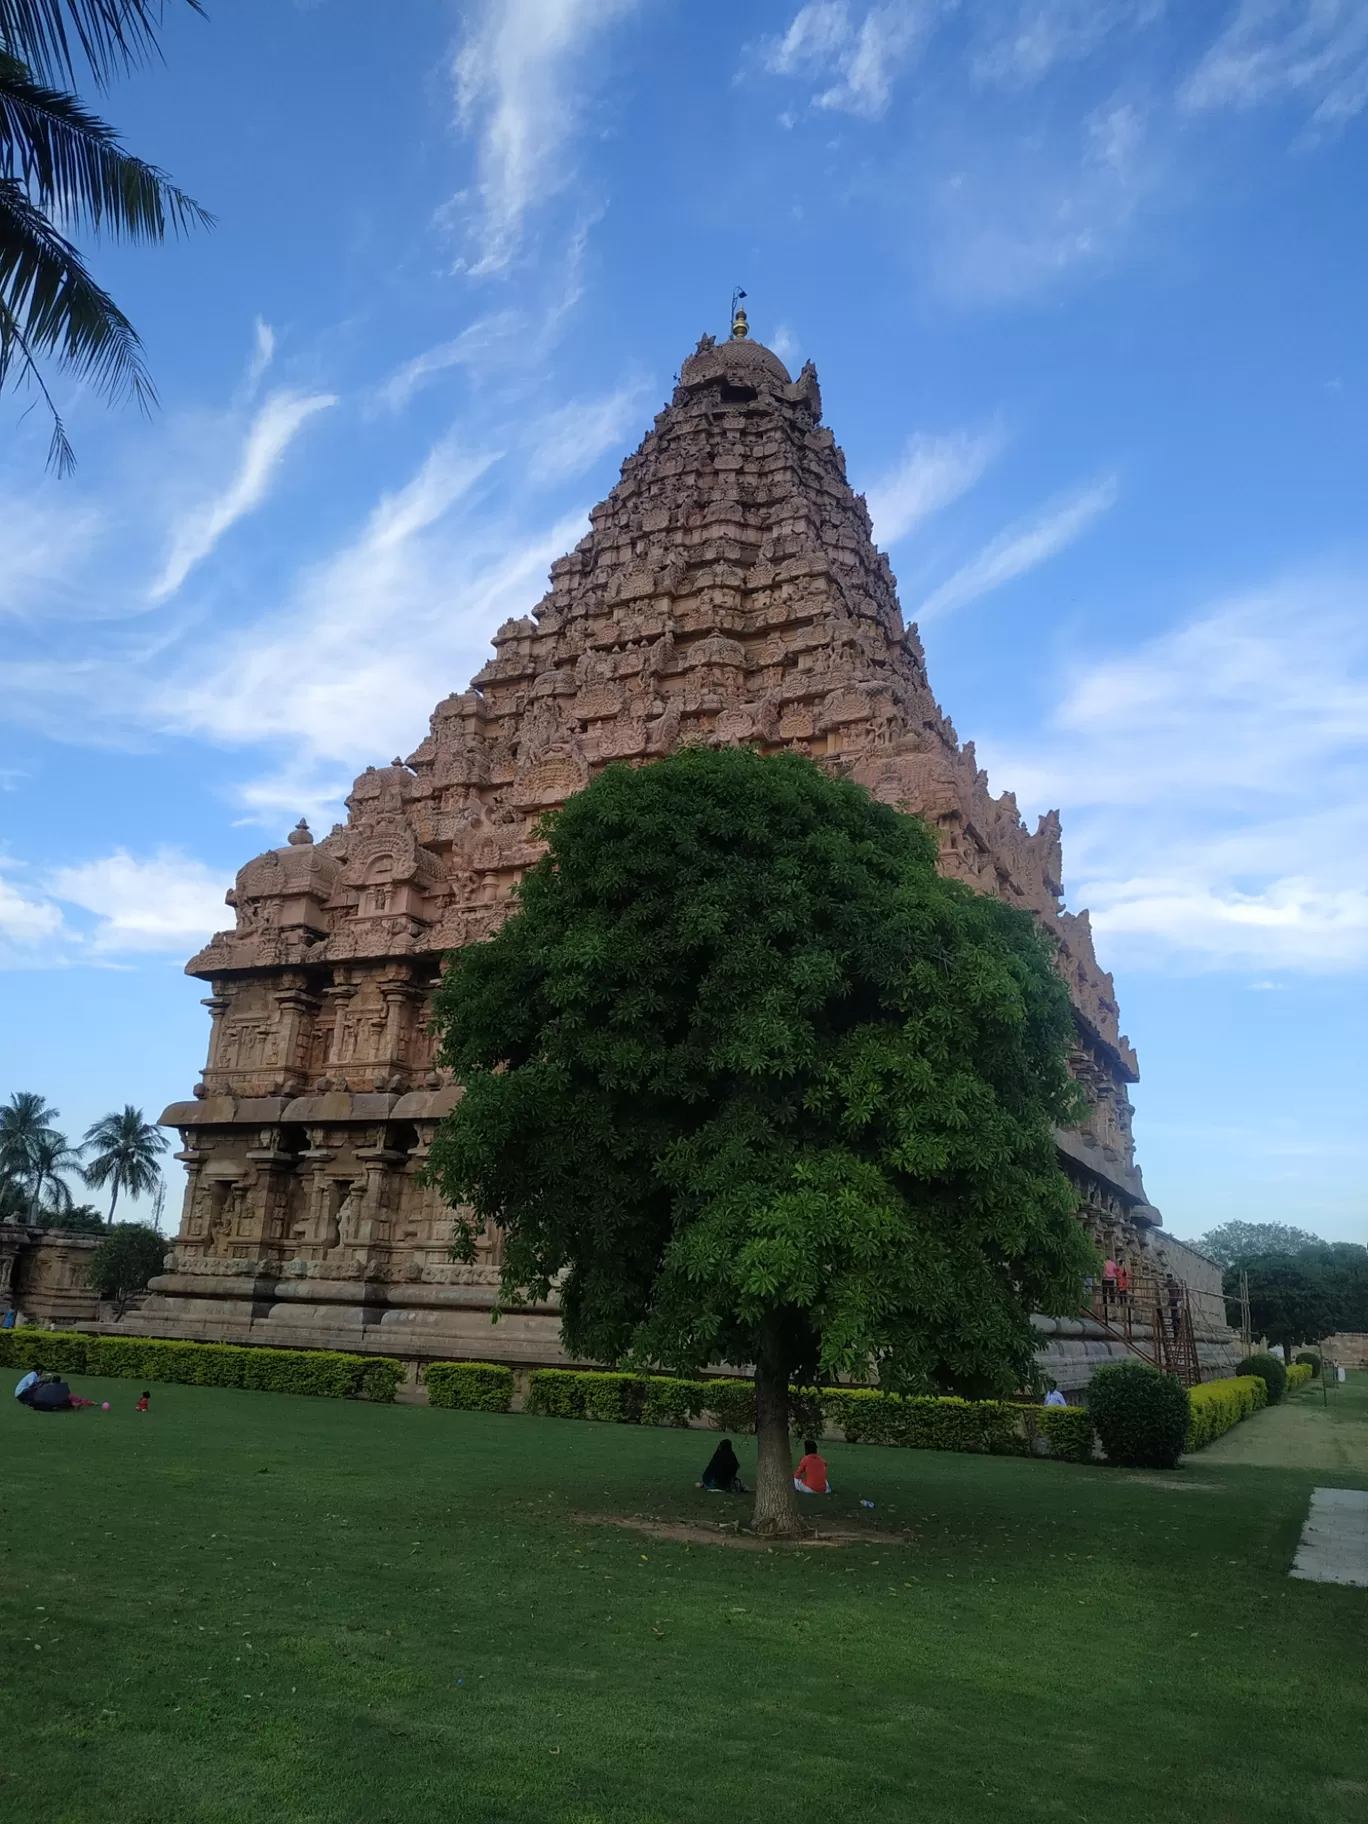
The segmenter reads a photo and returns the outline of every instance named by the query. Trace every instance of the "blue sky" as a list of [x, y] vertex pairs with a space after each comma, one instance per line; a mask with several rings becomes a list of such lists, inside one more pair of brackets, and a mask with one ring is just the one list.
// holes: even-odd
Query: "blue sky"
[[1285, 1219], [1332, 1237], [1368, 1239], [1368, 1129], [1361, 1112], [1368, 973], [1368, 337], [1368, 12], [1358, 0], [986, 0], [724, 5], [712, 0], [492, 0], [486, 3], [220, 0], [210, 21], [173, 17], [164, 66], [118, 84], [104, 105], [136, 151], [162, 164], [219, 218], [215, 231], [160, 250], [100, 251], [96, 266], [141, 330], [162, 398], [150, 420], [58, 386], [80, 467], [67, 482], [43, 474], [47, 428], [21, 395], [0, 399], [0, 1085], [42, 1091], [72, 1131], [127, 1100], [156, 1113], [195, 1081], [208, 1025], [182, 961], [217, 924], [234, 870], [305, 814], [328, 827], [355, 772], [416, 746], [434, 702], [480, 667], [496, 624], [531, 607], [703, 330], [724, 334], [731, 286], [746, 287], [754, 332], [791, 362], [817, 361], [826, 411], [925, 638], [933, 683], [963, 736], [1028, 814], [1062, 808], [1068, 902], [1089, 908], [1141, 1062], [1136, 1136], [1151, 1195], [1180, 1236], [1234, 1216]]

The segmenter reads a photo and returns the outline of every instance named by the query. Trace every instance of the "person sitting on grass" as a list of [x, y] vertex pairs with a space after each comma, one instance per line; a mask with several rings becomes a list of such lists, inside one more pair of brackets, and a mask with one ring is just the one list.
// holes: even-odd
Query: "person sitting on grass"
[[704, 1471], [702, 1479], [698, 1486], [710, 1492], [739, 1493], [749, 1492], [740, 1478], [740, 1465], [729, 1439], [724, 1437], [719, 1444]]
[[144, 1413], [149, 1410], [150, 1392], [145, 1389], [140, 1398], [136, 1403], [135, 1410], [140, 1413]]
[[826, 1461], [818, 1454], [816, 1440], [806, 1439], [804, 1446], [805, 1453], [799, 1464], [794, 1477], [794, 1486], [797, 1491], [804, 1494], [829, 1494], [831, 1490], [828, 1482]]
[[[73, 1399], [69, 1385], [57, 1374], [44, 1374], [40, 1379], [39, 1384], [31, 1389], [25, 1401], [31, 1410], [45, 1412], [69, 1411], [75, 1409], [79, 1403]], [[90, 1402], [78, 1402], [84, 1405]]]

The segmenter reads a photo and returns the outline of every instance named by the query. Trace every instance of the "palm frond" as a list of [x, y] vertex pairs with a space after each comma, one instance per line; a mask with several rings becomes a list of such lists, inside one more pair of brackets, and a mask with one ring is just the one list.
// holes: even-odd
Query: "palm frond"
[[83, 220], [119, 238], [161, 240], [167, 232], [212, 225], [212, 217], [156, 167], [124, 151], [114, 129], [82, 105], [76, 97], [35, 81], [25, 67], [0, 49], [0, 177], [22, 181], [29, 196], [45, 214]]
[[[98, 85], [103, 87], [116, 72], [144, 63], [159, 54], [158, 37], [165, 11], [164, 0], [0, 0], [0, 45], [47, 78], [75, 80], [77, 58], [85, 61]], [[203, 0], [184, 0], [192, 10], [204, 16]]]
[[58, 232], [13, 179], [0, 178], [0, 388], [15, 366], [39, 382], [36, 358], [51, 353], [108, 399], [130, 397], [146, 408], [155, 401], [155, 389], [145, 366], [138, 336], [111, 297], [94, 281], [77, 249]]

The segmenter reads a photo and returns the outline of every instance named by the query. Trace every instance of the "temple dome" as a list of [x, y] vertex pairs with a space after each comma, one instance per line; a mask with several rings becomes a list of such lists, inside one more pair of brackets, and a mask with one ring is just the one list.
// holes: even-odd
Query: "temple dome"
[[754, 340], [733, 338], [697, 350], [683, 364], [680, 375], [681, 385], [692, 387], [721, 377], [754, 387], [764, 380], [786, 387], [793, 383], [784, 364], [774, 352]]

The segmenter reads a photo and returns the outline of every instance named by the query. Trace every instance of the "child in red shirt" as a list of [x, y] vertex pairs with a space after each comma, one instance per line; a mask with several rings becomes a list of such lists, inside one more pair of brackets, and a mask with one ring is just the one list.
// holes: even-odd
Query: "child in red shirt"
[[135, 1410], [142, 1413], [149, 1411], [150, 1393], [146, 1389], [136, 1403]]
[[794, 1487], [799, 1493], [822, 1494], [830, 1492], [827, 1476], [827, 1466], [824, 1459], [817, 1453], [817, 1446], [815, 1440], [807, 1439], [804, 1447], [805, 1453], [799, 1464], [794, 1477]]

